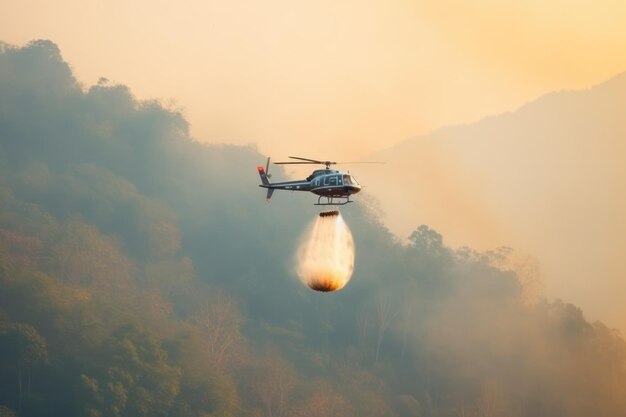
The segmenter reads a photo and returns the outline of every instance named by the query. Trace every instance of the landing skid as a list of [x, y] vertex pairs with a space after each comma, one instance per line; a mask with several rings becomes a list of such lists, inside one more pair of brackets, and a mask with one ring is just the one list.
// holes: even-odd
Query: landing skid
[[[345, 205], [349, 203], [354, 202], [348, 198], [350, 197], [331, 197], [319, 196], [318, 198], [318, 202], [313, 205], [320, 206], [338, 206]], [[327, 202], [324, 203], [320, 201], [322, 198], [326, 198]], [[338, 202], [334, 201], [337, 199], [341, 200]], [[345, 201], [340, 201], [343, 200]]]

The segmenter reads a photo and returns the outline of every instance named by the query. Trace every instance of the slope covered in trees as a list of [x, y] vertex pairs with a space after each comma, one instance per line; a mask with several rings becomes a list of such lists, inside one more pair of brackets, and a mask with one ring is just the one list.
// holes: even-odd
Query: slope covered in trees
[[265, 158], [252, 148], [206, 145], [192, 141], [183, 117], [155, 102], [137, 102], [125, 86], [101, 84], [85, 89], [78, 84], [54, 43], [37, 40], [22, 48], [1, 47], [0, 61], [0, 415], [39, 416], [552, 416], [625, 415], [626, 407], [625, 344], [620, 335], [600, 323], [588, 323], [578, 307], [558, 301], [528, 299], [532, 285], [520, 268], [510, 268], [510, 251], [502, 249], [486, 253], [446, 247], [440, 234], [426, 226], [417, 227], [406, 245], [396, 242], [373, 213], [356, 204], [344, 210], [354, 234], [357, 251], [355, 276], [347, 287], [339, 293], [318, 295], [294, 279], [293, 256], [298, 237], [315, 212], [306, 198], [277, 197], [271, 207], [264, 204], [254, 167]]

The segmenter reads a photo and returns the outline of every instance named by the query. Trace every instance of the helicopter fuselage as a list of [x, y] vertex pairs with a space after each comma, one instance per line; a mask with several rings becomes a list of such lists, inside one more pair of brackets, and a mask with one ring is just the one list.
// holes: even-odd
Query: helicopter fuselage
[[[306, 191], [311, 192], [319, 196], [317, 205], [342, 205], [351, 202], [349, 196], [359, 192], [361, 187], [352, 175], [337, 170], [325, 169], [316, 170], [309, 176], [305, 179], [285, 182], [270, 183], [267, 175], [260, 165], [258, 170], [262, 180], [260, 187], [268, 189], [267, 199], [269, 200], [274, 190]], [[327, 203], [320, 202], [322, 197], [327, 197]], [[339, 202], [334, 200], [339, 199]]]

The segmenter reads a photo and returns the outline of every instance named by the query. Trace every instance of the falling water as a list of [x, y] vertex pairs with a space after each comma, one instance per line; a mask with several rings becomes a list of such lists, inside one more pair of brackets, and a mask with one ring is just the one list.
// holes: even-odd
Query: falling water
[[351, 233], [341, 214], [337, 211], [321, 213], [309, 227], [305, 233], [297, 253], [297, 273], [302, 282], [315, 291], [330, 292], [339, 290], [347, 284], [353, 272], [355, 253], [353, 238]]

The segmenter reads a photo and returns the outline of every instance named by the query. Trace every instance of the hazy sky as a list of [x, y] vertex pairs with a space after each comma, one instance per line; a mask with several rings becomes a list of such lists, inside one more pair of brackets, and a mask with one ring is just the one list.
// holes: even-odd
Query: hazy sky
[[90, 87], [100, 76], [128, 85], [139, 98], [158, 98], [184, 110], [195, 138], [211, 142], [256, 143], [261, 151], [281, 159], [290, 153], [320, 158], [355, 159], [411, 136], [445, 125], [471, 121], [512, 109], [547, 91], [590, 86], [626, 69], [626, 2], [621, 0], [483, 1], [444, 0], [404, 1], [321, 0], [309, 2], [286, 0], [243, 1], [81, 0], [3, 0], [0, 15], [0, 39], [19, 46], [34, 38], [48, 38], [57, 43], [81, 82]]

